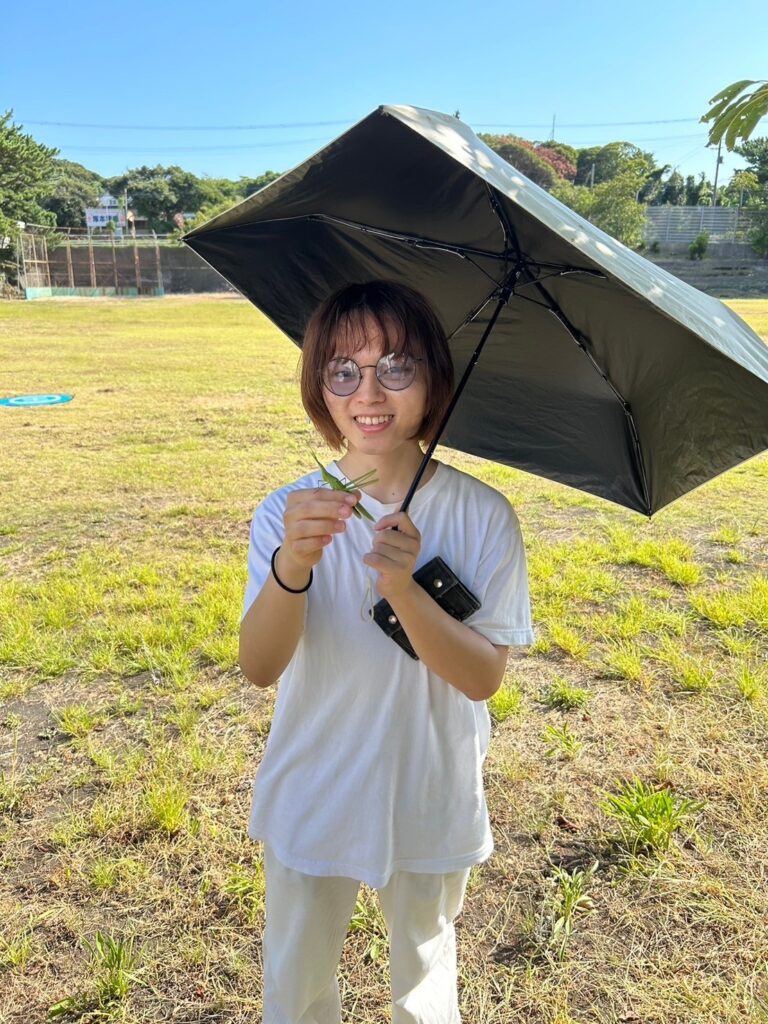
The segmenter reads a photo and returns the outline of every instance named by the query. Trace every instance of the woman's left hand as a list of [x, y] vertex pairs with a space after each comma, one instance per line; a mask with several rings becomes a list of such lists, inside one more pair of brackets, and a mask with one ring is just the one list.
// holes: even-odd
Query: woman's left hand
[[383, 517], [374, 526], [375, 533], [372, 551], [363, 556], [364, 563], [379, 572], [376, 587], [381, 596], [389, 601], [415, 584], [412, 577], [421, 546], [421, 535], [407, 514], [402, 512], [397, 512]]

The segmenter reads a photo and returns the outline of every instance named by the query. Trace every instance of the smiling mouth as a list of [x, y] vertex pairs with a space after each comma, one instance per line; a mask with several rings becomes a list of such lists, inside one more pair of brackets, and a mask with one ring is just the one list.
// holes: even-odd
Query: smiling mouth
[[372, 426], [381, 425], [390, 421], [394, 418], [391, 414], [386, 416], [377, 416], [373, 417], [367, 416], [358, 416], [354, 417], [355, 421], [364, 426]]

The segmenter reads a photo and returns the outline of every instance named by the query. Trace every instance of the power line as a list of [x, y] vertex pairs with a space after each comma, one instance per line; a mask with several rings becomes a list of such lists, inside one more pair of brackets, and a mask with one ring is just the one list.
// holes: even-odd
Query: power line
[[48, 121], [23, 121], [27, 125], [108, 130], [176, 131], [240, 131], [339, 126], [350, 124], [352, 119], [340, 121], [329, 121], [267, 124], [214, 126], [206, 125], [185, 126], [177, 125], [146, 125], [102, 124]]
[[119, 146], [110, 146], [88, 145], [84, 146], [63, 144], [57, 148], [71, 152], [135, 152], [143, 150], [149, 150], [153, 153], [169, 152], [173, 153], [182, 152], [224, 152], [268, 148], [279, 148], [292, 145], [301, 145], [327, 141], [327, 137], [284, 140], [273, 142], [243, 144], [199, 146], [165, 146], [157, 147], [149, 145]]
[[[558, 129], [565, 128], [615, 127], [662, 124], [687, 123], [699, 122], [699, 118], [682, 118], [678, 119], [671, 119], [640, 121], [594, 123], [558, 123]], [[476, 127], [504, 127], [527, 128], [549, 128], [550, 124], [511, 124], [506, 123], [476, 123]]]
[[[231, 125], [153, 125], [107, 124], [34, 120], [22, 121], [28, 125], [103, 130], [180, 131], [247, 131], [339, 126], [352, 124], [358, 119], [350, 118], [345, 120], [259, 124]], [[616, 122], [586, 123], [560, 123], [557, 128], [591, 128], [686, 123], [700, 122], [698, 117], [687, 118]], [[550, 128], [550, 123], [527, 124], [504, 122], [483, 123], [475, 122], [474, 127], [523, 128]]]
[[[328, 137], [320, 137], [242, 144], [221, 144], [194, 146], [164, 146], [140, 145], [126, 146], [76, 145], [63, 144], [58, 147], [60, 151], [75, 152], [125, 152], [150, 151], [154, 153], [171, 153], [196, 152], [221, 153], [256, 149], [279, 148], [292, 145], [302, 145], [327, 142]], [[703, 133], [697, 134], [674, 135], [654, 137], [645, 137], [633, 140], [633, 143], [664, 142], [701, 138]], [[569, 143], [576, 147], [584, 148], [598, 143], [581, 141]]]

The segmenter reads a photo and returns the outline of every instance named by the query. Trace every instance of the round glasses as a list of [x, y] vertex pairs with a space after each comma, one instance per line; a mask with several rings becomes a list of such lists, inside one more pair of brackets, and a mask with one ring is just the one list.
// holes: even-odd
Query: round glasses
[[333, 393], [338, 396], [349, 396], [357, 390], [362, 379], [362, 370], [371, 366], [375, 366], [376, 377], [383, 387], [389, 390], [403, 390], [411, 384], [415, 377], [417, 364], [421, 359], [408, 355], [399, 355], [389, 354], [380, 358], [376, 364], [369, 364], [361, 367], [352, 358], [335, 358], [328, 363], [323, 374], [323, 384]]

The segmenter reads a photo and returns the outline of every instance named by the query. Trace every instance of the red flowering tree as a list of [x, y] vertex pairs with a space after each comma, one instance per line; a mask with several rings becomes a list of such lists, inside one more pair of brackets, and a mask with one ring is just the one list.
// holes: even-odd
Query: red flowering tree
[[561, 179], [572, 181], [576, 173], [576, 166], [563, 151], [558, 144], [534, 143], [513, 135], [502, 135], [480, 134], [479, 137], [482, 141], [523, 174], [548, 191]]

